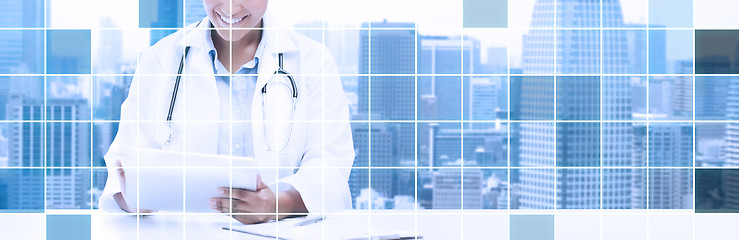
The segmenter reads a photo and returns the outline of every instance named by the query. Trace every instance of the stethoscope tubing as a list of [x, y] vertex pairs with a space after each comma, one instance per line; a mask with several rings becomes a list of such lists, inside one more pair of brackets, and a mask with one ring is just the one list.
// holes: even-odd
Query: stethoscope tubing
[[[169, 137], [159, 144], [165, 145], [170, 143], [172, 138], [172, 131], [171, 122], [181, 79], [185, 62], [191, 46], [186, 46], [185, 50], [180, 62], [173, 89], [167, 116], [166, 121], [166, 126]], [[289, 80], [291, 89], [292, 101], [290, 120], [294, 119], [295, 109], [297, 104], [298, 94], [297, 86], [291, 74], [283, 69], [283, 53], [278, 53], [278, 68], [273, 75], [284, 75]], [[267, 90], [268, 82], [261, 90], [263, 98], [263, 115], [266, 114], [264, 103]], [[285, 149], [288, 141], [285, 141], [278, 151], [279, 152]], [[268, 149], [271, 151], [276, 151], [269, 144], [270, 139], [266, 139], [268, 143]], [[287, 138], [289, 139], [292, 129], [292, 124], [290, 124]], [[266, 137], [267, 133], [265, 124], [265, 139]], [[201, 21], [196, 26], [196, 27], [200, 25]]]

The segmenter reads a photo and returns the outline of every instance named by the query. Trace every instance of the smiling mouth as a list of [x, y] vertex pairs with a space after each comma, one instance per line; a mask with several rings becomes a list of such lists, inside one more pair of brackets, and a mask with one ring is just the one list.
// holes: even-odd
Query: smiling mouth
[[245, 17], [237, 18], [231, 18], [225, 17], [219, 13], [217, 11], [216, 13], [218, 16], [224, 23], [232, 25], [237, 24], [241, 22], [246, 18], [249, 16], [247, 15], [243, 16]]

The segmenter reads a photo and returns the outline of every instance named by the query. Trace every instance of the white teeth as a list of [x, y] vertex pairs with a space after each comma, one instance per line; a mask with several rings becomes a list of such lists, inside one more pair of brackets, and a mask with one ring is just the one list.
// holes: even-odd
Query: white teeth
[[241, 22], [246, 16], [243, 17], [238, 19], [222, 17], [224, 16], [220, 15], [219, 15], [222, 21], [223, 21], [228, 24], [235, 24]]

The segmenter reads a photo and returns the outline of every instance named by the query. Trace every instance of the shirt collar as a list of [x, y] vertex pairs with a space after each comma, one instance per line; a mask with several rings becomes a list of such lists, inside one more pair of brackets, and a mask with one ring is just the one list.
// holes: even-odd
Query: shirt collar
[[[214, 73], [219, 73], [218, 68], [219, 61], [218, 61], [216, 49], [212, 40], [212, 35], [213, 31], [207, 31], [205, 35], [204, 44], [205, 42], [205, 48], [209, 55], [213, 64]], [[256, 50], [255, 54], [254, 59], [248, 62], [241, 66], [237, 73], [241, 72], [243, 68], [244, 69], [255, 69], [259, 62], [259, 58], [261, 57], [264, 52], [264, 47], [265, 43], [264, 34], [262, 34], [262, 38]]]

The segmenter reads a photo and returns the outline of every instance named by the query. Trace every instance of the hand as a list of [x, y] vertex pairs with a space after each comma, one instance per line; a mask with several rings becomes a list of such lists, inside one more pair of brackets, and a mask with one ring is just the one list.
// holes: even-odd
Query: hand
[[222, 213], [264, 213], [264, 215], [232, 215], [233, 218], [244, 224], [262, 223], [267, 222], [276, 218], [276, 205], [277, 199], [271, 189], [261, 180], [261, 176], [257, 174], [257, 182], [256, 191], [252, 191], [244, 189], [232, 188], [232, 194], [229, 199], [229, 187], [222, 187], [217, 189], [222, 197], [215, 197], [210, 200], [211, 208], [215, 209]]
[[[121, 209], [127, 212], [132, 213], [137, 212], [136, 209], [131, 209], [126, 202], [123, 196], [126, 190], [125, 179], [125, 173], [120, 160], [116, 160], [116, 164], [119, 180], [121, 192], [114, 194], [114, 199]], [[138, 209], [138, 214], [139, 213], [150, 213], [155, 211], [148, 209]]]

